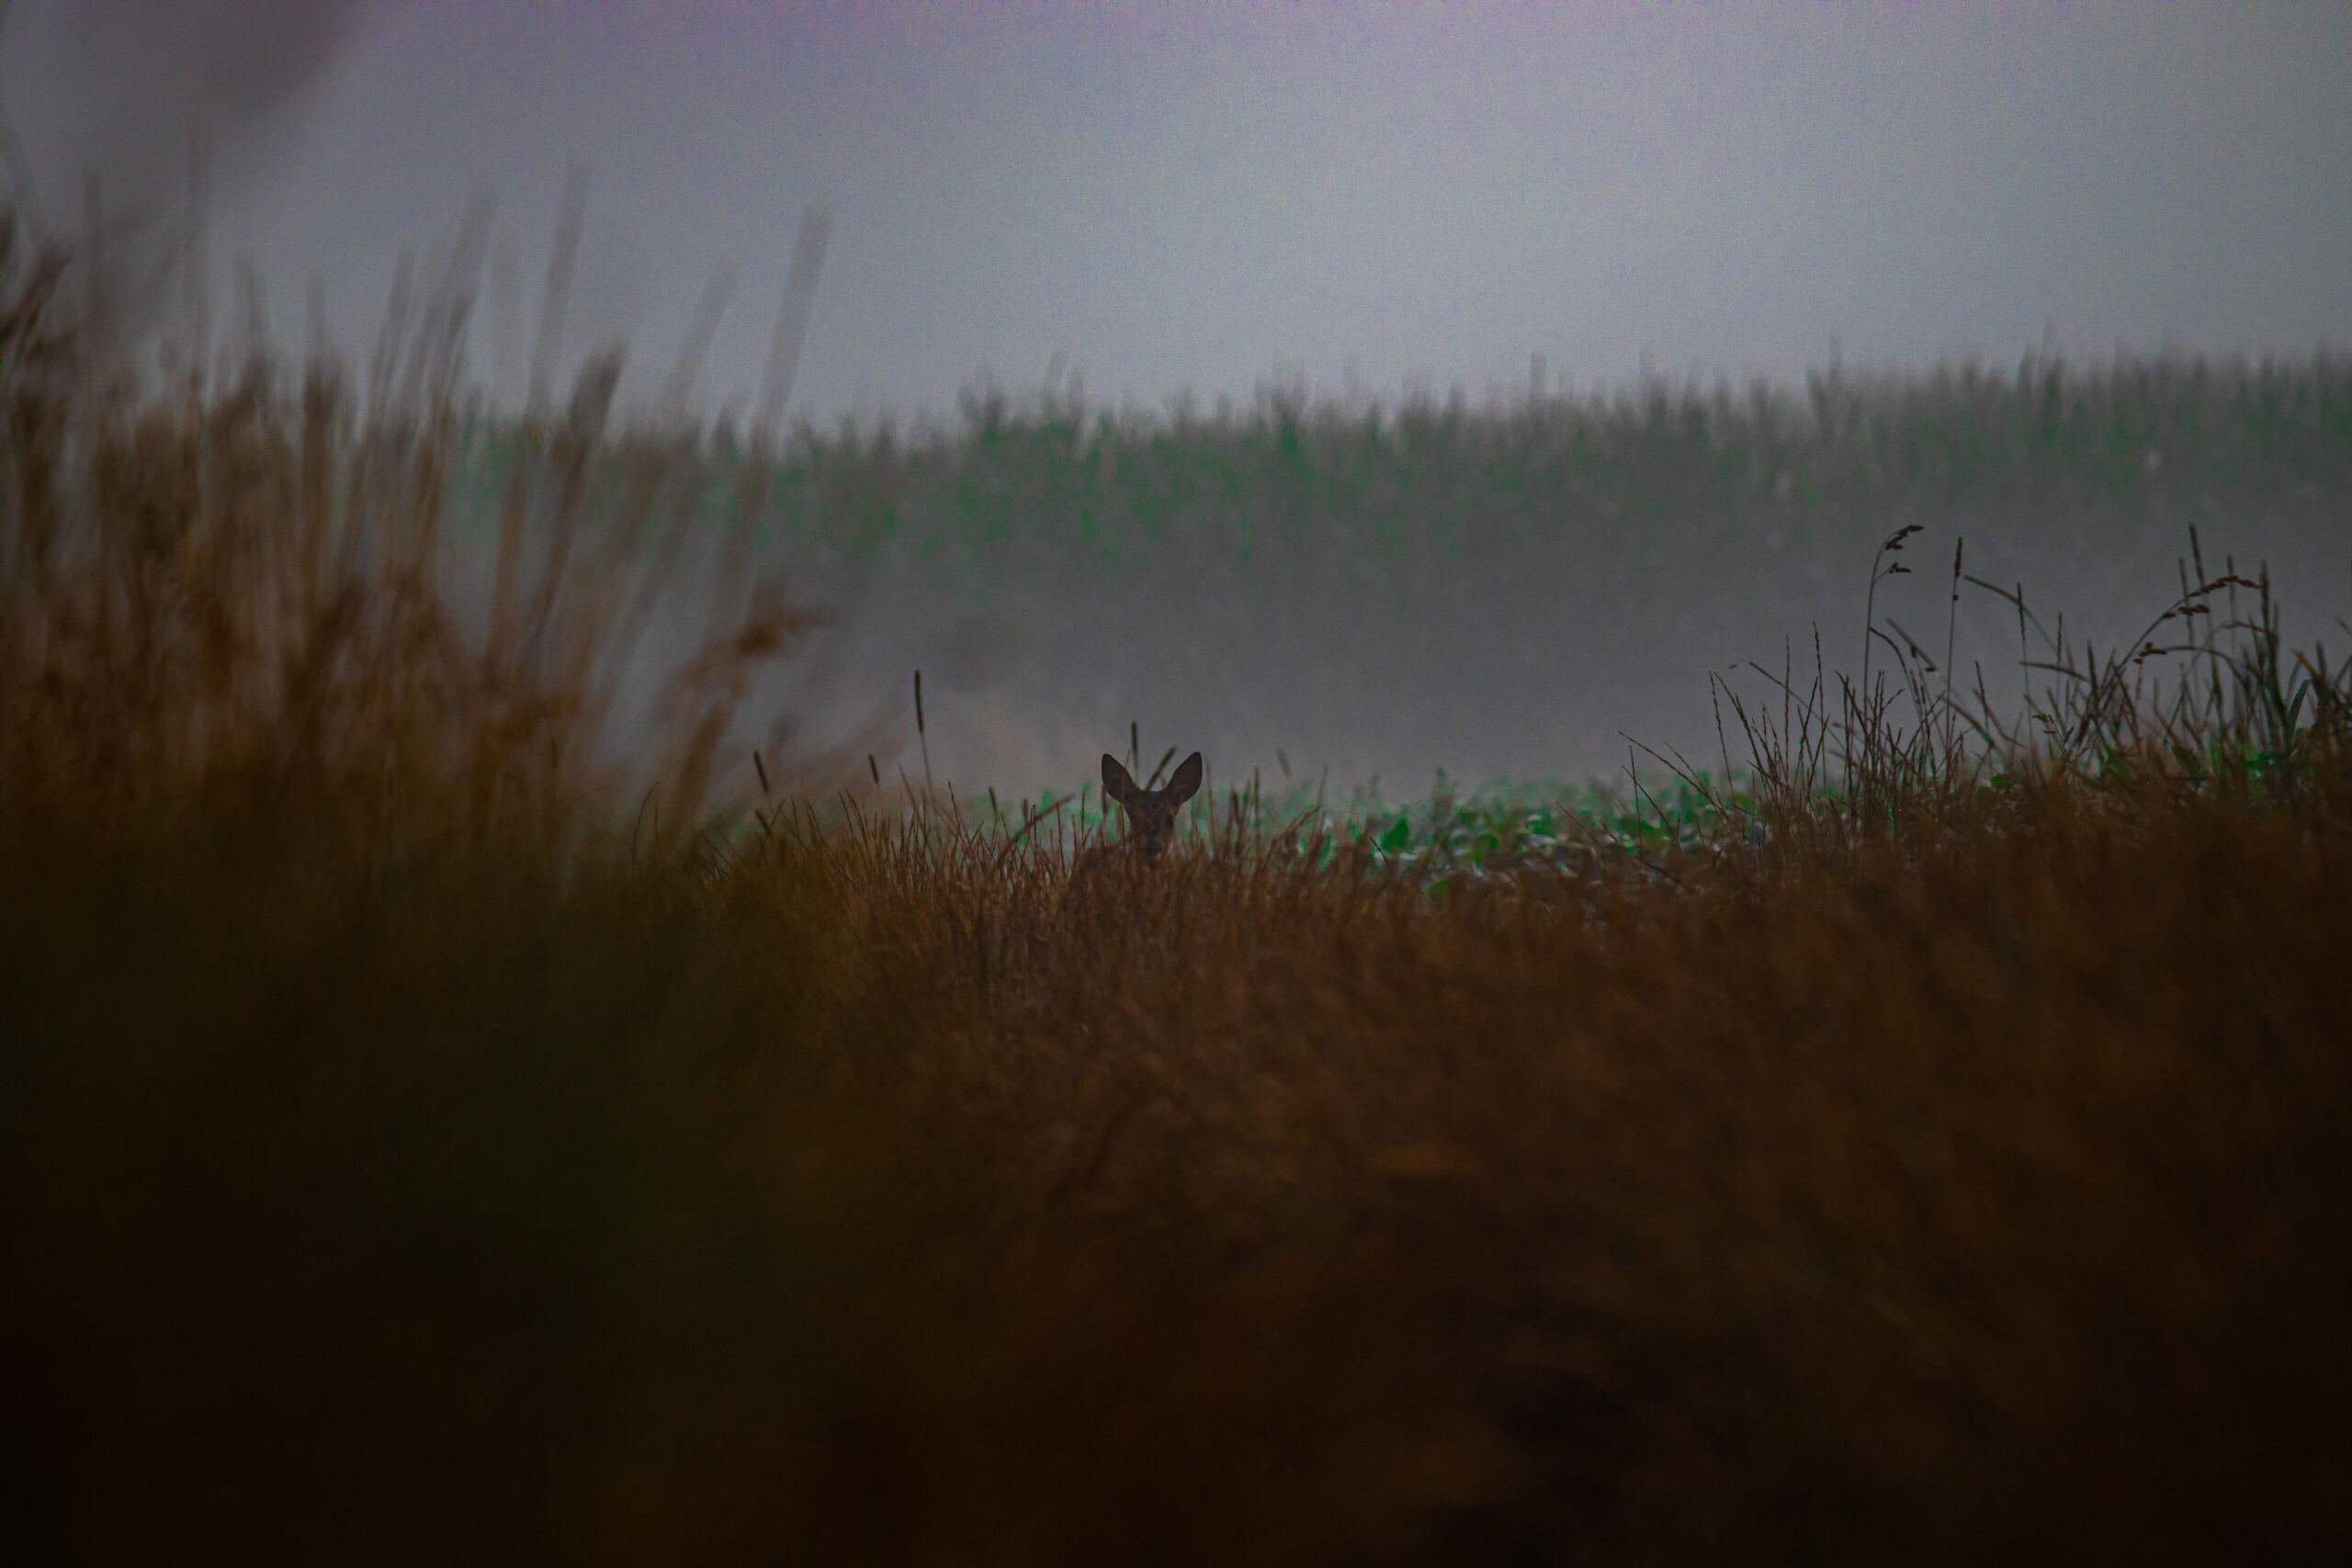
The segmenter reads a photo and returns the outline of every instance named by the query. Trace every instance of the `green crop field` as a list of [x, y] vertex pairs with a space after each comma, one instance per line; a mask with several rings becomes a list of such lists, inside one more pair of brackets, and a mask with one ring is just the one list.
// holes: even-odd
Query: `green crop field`
[[[761, 700], [824, 707], [797, 736], [813, 752], [840, 751], [831, 787], [861, 785], [860, 715], [911, 744], [910, 671], [929, 673], [937, 775], [1024, 793], [1079, 786], [1098, 751], [1138, 719], [1147, 737], [1204, 748], [1221, 776], [1299, 776], [1417, 798], [1435, 777], [1597, 779], [1623, 772], [1628, 737], [1723, 766], [1707, 679], [1753, 662], [1808, 664], [1817, 629], [1829, 671], [1860, 679], [1869, 558], [1887, 533], [1917, 524], [1908, 581], [1881, 584], [1876, 610], [1972, 682], [1978, 665], [2012, 719], [2025, 705], [2018, 660], [2048, 651], [2019, 628], [2014, 595], [2094, 651], [2130, 637], [2182, 587], [2177, 570], [2197, 529], [2214, 569], [2267, 561], [2285, 628], [2301, 643], [2324, 639], [2352, 595], [2352, 367], [2337, 356], [2259, 365], [2160, 357], [2080, 369], [2044, 351], [2005, 368], [1962, 365], [1911, 376], [1823, 370], [1801, 391], [1686, 380], [1570, 396], [1549, 385], [1482, 407], [1424, 399], [1388, 408], [1270, 386], [1251, 406], [1109, 412], [1066, 381], [1023, 399], [981, 384], [949, 424], [847, 420], [827, 432], [803, 424], [780, 443], [753, 502], [741, 491], [748, 437], [729, 429], [641, 433], [669, 452], [682, 573], [740, 577], [753, 564], [788, 576], [799, 603], [838, 615], [820, 701], [779, 672]], [[454, 538], [487, 554], [524, 447], [514, 425], [477, 417], [462, 438], [449, 500]], [[1967, 577], [1957, 607], [1943, 593], [1956, 546]], [[668, 634], [683, 658], [701, 624], [681, 614]], [[753, 788], [752, 770], [732, 758], [729, 787]]]
[[[2313, 562], [2345, 548], [2352, 376], [2339, 361], [1816, 380], [1809, 401], [1690, 391], [1354, 414], [1283, 398], [1227, 418], [1118, 421], [975, 400], [956, 432], [630, 430], [594, 374], [559, 417], [501, 424], [467, 412], [460, 314], [433, 314], [358, 388], [268, 357], [203, 387], [127, 384], [72, 313], [69, 261], [6, 251], [0, 301], [0, 1547], [11, 1561], [1178, 1563], [2336, 1561], [2352, 1550], [2352, 1258], [2344, 1194], [2352, 1191], [2352, 681], [2285, 619], [2352, 581], [2208, 553], [2211, 531], [2259, 512]], [[954, 712], [826, 711], [818, 613], [867, 573], [936, 571], [945, 592], [1035, 614], [1082, 589], [1223, 581], [1243, 608], [1339, 591], [1367, 705], [1392, 635], [1442, 663], [1550, 597], [1593, 637], [1657, 652], [1656, 572], [1729, 636], [1806, 605], [1816, 557], [1853, 587], [1834, 659], [1781, 623], [1608, 784], [1447, 784], [1424, 799], [1218, 752], [1161, 858], [1072, 855], [1123, 841], [1081, 765], [1049, 788], [924, 767]], [[2053, 522], [2038, 546], [2148, 594], [2134, 635], [2083, 641], [1993, 548], [1955, 570], [1940, 528], [1997, 514]], [[1146, 783], [1165, 777], [1159, 721], [1102, 735]], [[1459, 701], [1515, 686], [1509, 658], [1478, 656]], [[1695, 714], [1714, 748], [1694, 763], [1671, 739]]]

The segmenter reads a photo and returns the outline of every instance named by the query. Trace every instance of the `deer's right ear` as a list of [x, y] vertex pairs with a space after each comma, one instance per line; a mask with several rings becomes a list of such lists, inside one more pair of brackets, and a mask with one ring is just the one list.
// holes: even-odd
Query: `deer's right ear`
[[1111, 754], [1104, 753], [1102, 760], [1102, 779], [1105, 796], [1124, 807], [1136, 791], [1131, 776], [1122, 764]]
[[1182, 806], [1199, 789], [1203, 779], [1204, 764], [1202, 754], [1195, 750], [1180, 765], [1161, 793], [1168, 796], [1170, 807]]

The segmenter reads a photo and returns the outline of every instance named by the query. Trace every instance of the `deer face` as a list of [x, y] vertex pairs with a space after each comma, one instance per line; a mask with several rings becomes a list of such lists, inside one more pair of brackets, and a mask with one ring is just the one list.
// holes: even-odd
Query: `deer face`
[[1102, 773], [1105, 797], [1121, 805], [1128, 822], [1128, 841], [1134, 852], [1147, 859], [1159, 857], [1172, 837], [1177, 811], [1201, 787], [1204, 767], [1201, 752], [1195, 751], [1175, 769], [1167, 784], [1156, 790], [1143, 790], [1116, 759], [1106, 752], [1102, 758]]

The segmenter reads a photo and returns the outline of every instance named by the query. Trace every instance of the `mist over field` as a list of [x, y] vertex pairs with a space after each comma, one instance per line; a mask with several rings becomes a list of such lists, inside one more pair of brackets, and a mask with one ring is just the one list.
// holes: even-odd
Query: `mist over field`
[[[1923, 526], [1875, 607], [1996, 697], [2018, 694], [2016, 614], [1982, 589], [1951, 605], [1951, 553], [2099, 648], [2136, 635], [2171, 595], [2192, 523], [2211, 557], [2271, 563], [2291, 643], [2326, 637], [2352, 602], [2352, 456], [2341, 351], [2352, 324], [2352, 125], [2333, 98], [2352, 69], [2352, 15], [2329, 7], [1787, 9], [481, 6], [84, 2], [13, 7], [0, 27], [11, 193], [55, 237], [98, 234], [143, 365], [219, 355], [260, 325], [295, 359], [323, 341], [364, 371], [404, 254], [475, 298], [469, 356], [492, 417], [562, 393], [604, 345], [626, 343], [619, 406], [743, 424], [754, 416], [798, 223], [813, 201], [833, 219], [785, 421], [802, 423], [759, 548], [833, 625], [762, 700], [799, 726], [753, 725], [740, 748], [818, 750], [880, 722], [913, 772], [912, 671], [924, 671], [930, 768], [968, 793], [1076, 784], [1102, 749], [1203, 747], [1221, 781], [1261, 773], [1416, 797], [1437, 778], [1587, 777], [1624, 766], [1632, 739], [1717, 764], [1708, 673], [1782, 656], [1859, 674], [1871, 551], [1895, 527]], [[583, 220], [560, 320], [546, 310], [568, 178], [585, 169]], [[704, 600], [683, 589], [644, 644], [649, 667], [692, 646]]]

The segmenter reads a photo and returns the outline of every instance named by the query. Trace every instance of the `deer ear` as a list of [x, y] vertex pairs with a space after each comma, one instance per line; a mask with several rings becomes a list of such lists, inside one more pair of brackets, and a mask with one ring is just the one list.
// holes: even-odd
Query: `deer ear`
[[1197, 792], [1202, 783], [1204, 768], [1202, 753], [1194, 751], [1182, 763], [1171, 776], [1169, 784], [1162, 792], [1171, 807], [1181, 806]]
[[1102, 778], [1104, 794], [1108, 798], [1124, 806], [1136, 791], [1135, 784], [1127, 771], [1112, 754], [1104, 753], [1102, 760]]

